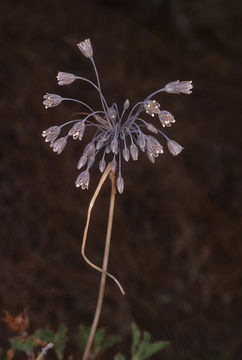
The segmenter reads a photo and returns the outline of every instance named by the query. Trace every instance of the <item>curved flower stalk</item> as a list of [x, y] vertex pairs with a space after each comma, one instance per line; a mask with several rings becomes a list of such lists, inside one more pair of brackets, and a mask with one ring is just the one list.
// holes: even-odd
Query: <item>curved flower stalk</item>
[[[86, 127], [94, 127], [94, 136], [83, 149], [77, 167], [79, 169], [86, 167], [78, 176], [75, 182], [76, 187], [80, 187], [83, 189], [88, 189], [90, 180], [90, 170], [98, 158], [100, 172], [104, 171], [108, 162], [111, 162], [111, 169], [117, 172], [116, 185], [117, 189], [121, 194], [124, 189], [124, 180], [122, 176], [122, 158], [126, 161], [132, 160], [137, 161], [139, 157], [139, 151], [145, 152], [149, 160], [154, 163], [156, 157], [163, 153], [163, 146], [156, 137], [149, 135], [152, 133], [162, 138], [171, 154], [175, 156], [181, 152], [183, 147], [173, 140], [170, 139], [162, 130], [157, 128], [150, 120], [156, 117], [163, 128], [168, 127], [175, 123], [174, 117], [169, 111], [160, 109], [160, 104], [153, 97], [159, 93], [166, 92], [172, 94], [191, 94], [192, 86], [192, 81], [173, 81], [149, 95], [143, 100], [134, 105], [127, 115], [130, 104], [128, 99], [124, 102], [121, 115], [116, 103], [109, 105], [102, 92], [100, 84], [99, 75], [93, 57], [93, 49], [90, 40], [87, 39], [77, 45], [83, 55], [89, 58], [94, 68], [97, 82], [96, 84], [86, 78], [65, 72], [59, 72], [57, 76], [59, 86], [69, 85], [75, 81], [84, 81], [90, 84], [97, 92], [100, 98], [102, 109], [98, 110], [93, 110], [91, 106], [82, 101], [77, 99], [73, 99], [54, 94], [45, 94], [43, 103], [46, 108], [56, 107], [64, 101], [69, 101], [77, 103], [81, 106], [83, 111], [79, 113], [80, 117], [56, 126], [52, 126], [45, 130], [42, 134], [46, 142], [49, 142], [54, 152], [60, 154], [66, 146], [69, 138], [71, 137], [75, 140], [82, 140]], [[67, 129], [65, 135], [60, 137], [58, 136]], [[152, 117], [145, 120], [146, 114]]]
[[[144, 99], [135, 104], [129, 111], [130, 101], [126, 99], [120, 112], [116, 103], [110, 105], [104, 96], [101, 88], [99, 76], [93, 57], [93, 49], [89, 38], [77, 45], [82, 54], [91, 61], [96, 77], [96, 84], [86, 78], [66, 72], [59, 72], [57, 76], [58, 84], [62, 86], [69, 85], [76, 81], [85, 81], [97, 91], [101, 104], [101, 109], [95, 110], [83, 101], [54, 94], [45, 94], [43, 103], [46, 109], [58, 106], [64, 101], [74, 102], [81, 106], [81, 111], [75, 114], [76, 118], [58, 125], [54, 125], [43, 131], [42, 135], [56, 153], [60, 155], [68, 143], [69, 137], [81, 142], [84, 137], [86, 128], [93, 127], [93, 136], [83, 147], [77, 166], [78, 170], [82, 169], [75, 182], [76, 187], [88, 189], [90, 181], [90, 170], [97, 160], [99, 164], [99, 171], [103, 173], [89, 205], [86, 224], [82, 242], [82, 255], [85, 261], [96, 270], [102, 272], [97, 304], [94, 318], [90, 333], [84, 353], [83, 360], [91, 358], [90, 353], [101, 311], [103, 300], [106, 279], [107, 275], [114, 280], [123, 294], [125, 293], [119, 281], [112, 275], [107, 272], [116, 189], [121, 194], [124, 190], [124, 180], [122, 176], [123, 159], [126, 163], [131, 160], [135, 161], [139, 160], [139, 152], [145, 152], [149, 160], [154, 163], [156, 158], [165, 151], [163, 146], [156, 137], [161, 137], [172, 156], [177, 156], [184, 148], [175, 141], [171, 139], [150, 121], [156, 118], [163, 128], [168, 127], [175, 123], [174, 117], [169, 111], [160, 109], [160, 105], [153, 97], [163, 92], [172, 94], [191, 94], [192, 81], [172, 81], [149, 95]], [[109, 214], [102, 269], [89, 260], [85, 253], [85, 248], [92, 208], [105, 181], [109, 174], [111, 174], [111, 188]]]

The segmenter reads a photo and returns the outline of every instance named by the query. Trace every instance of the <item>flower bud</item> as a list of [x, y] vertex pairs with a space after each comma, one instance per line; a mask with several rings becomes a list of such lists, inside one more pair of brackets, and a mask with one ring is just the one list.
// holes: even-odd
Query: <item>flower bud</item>
[[102, 147], [104, 143], [103, 139], [101, 139], [97, 141], [96, 146], [96, 150], [100, 150]]
[[83, 155], [82, 155], [79, 160], [77, 167], [77, 169], [80, 169], [86, 164], [87, 160], [87, 156]]
[[137, 141], [140, 148], [144, 153], [145, 150], [146, 141], [144, 133], [141, 132], [138, 137]]
[[115, 170], [117, 166], [117, 162], [115, 158], [115, 156], [111, 162], [111, 170], [114, 171]]
[[83, 155], [88, 156], [90, 156], [95, 150], [95, 146], [93, 142], [92, 142], [88, 144], [87, 144], [83, 152]]
[[122, 177], [120, 176], [119, 176], [116, 181], [116, 185], [118, 190], [120, 194], [123, 193], [124, 187], [124, 182]]
[[95, 157], [92, 153], [92, 155], [88, 157], [88, 168], [89, 168], [94, 164], [95, 160]]
[[106, 161], [104, 159], [101, 159], [100, 163], [99, 161], [99, 169], [101, 173], [103, 173], [106, 167]]
[[115, 136], [111, 142], [110, 147], [110, 148], [113, 153], [116, 154], [118, 153], [118, 141], [116, 137]]
[[117, 112], [114, 106], [112, 105], [113, 106], [109, 107], [107, 113], [108, 113], [108, 117], [112, 120], [115, 120], [117, 116]]
[[148, 130], [153, 133], [158, 134], [158, 131], [153, 124], [149, 123], [148, 123], [146, 127], [147, 129]]
[[105, 132], [104, 136], [100, 137], [102, 138], [98, 140], [96, 144], [96, 150], [100, 150], [106, 141], [110, 138], [110, 134], [106, 133]]
[[126, 99], [123, 106], [124, 110], [127, 110], [128, 109], [130, 105], [130, 101], [127, 99]]
[[105, 152], [108, 154], [109, 154], [111, 150], [109, 145], [107, 145], [106, 148]]
[[133, 160], [136, 161], [138, 160], [138, 149], [137, 147], [133, 142], [130, 147], [130, 154]]
[[126, 162], [128, 162], [130, 157], [130, 153], [128, 148], [126, 146], [123, 150], [123, 156]]

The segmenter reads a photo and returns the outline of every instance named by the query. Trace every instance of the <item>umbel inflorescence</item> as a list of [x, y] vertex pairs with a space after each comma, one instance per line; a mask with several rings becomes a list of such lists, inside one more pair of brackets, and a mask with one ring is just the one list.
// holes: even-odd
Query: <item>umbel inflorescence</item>
[[[108, 158], [111, 164], [111, 171], [116, 170], [117, 175], [116, 184], [119, 193], [122, 193], [124, 189], [124, 183], [121, 171], [123, 158], [126, 162], [131, 158], [134, 162], [138, 160], [139, 150], [146, 153], [149, 160], [154, 163], [156, 157], [163, 153], [163, 147], [158, 140], [156, 136], [160, 136], [164, 139], [171, 154], [177, 156], [184, 148], [175, 141], [170, 139], [162, 130], [157, 128], [150, 122], [143, 119], [143, 115], [146, 113], [152, 117], [157, 116], [163, 128], [170, 127], [175, 121], [174, 117], [170, 112], [160, 109], [160, 105], [153, 97], [162, 92], [173, 94], [191, 94], [192, 85], [192, 81], [174, 81], [169, 83], [162, 88], [148, 95], [144, 100], [137, 103], [130, 109], [130, 103], [128, 99], [124, 102], [122, 111], [120, 113], [116, 103], [109, 105], [104, 96], [101, 87], [98, 72], [93, 57], [93, 50], [90, 40], [87, 39], [77, 45], [82, 54], [91, 60], [96, 75], [97, 83], [95, 83], [86, 78], [63, 72], [59, 72], [57, 76], [59, 86], [70, 84], [77, 80], [81, 80], [86, 82], [96, 89], [100, 98], [102, 108], [99, 110], [95, 110], [83, 101], [47, 93], [44, 97], [43, 103], [46, 109], [57, 106], [63, 101], [70, 101], [78, 103], [84, 108], [84, 112], [79, 112], [78, 118], [66, 122], [60, 125], [50, 127], [46, 130], [42, 134], [46, 142], [50, 142], [53, 151], [59, 154], [63, 151], [70, 136], [75, 140], [82, 140], [86, 127], [92, 127], [95, 129], [93, 137], [89, 143], [85, 146], [76, 168], [81, 169], [86, 166], [85, 170], [80, 173], [75, 182], [76, 186], [83, 189], [88, 188], [90, 179], [90, 169], [95, 162], [96, 158], [99, 158], [99, 168], [102, 173], [106, 167], [106, 162]], [[66, 135], [60, 137], [61, 132], [68, 127]]]

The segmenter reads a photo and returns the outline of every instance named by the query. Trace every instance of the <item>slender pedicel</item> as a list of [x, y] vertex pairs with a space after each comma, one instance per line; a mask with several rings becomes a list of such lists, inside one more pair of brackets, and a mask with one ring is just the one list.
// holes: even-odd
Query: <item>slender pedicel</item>
[[101, 96], [106, 108], [108, 108], [108, 106], [104, 97], [102, 93], [101, 93], [99, 88], [98, 87], [98, 86], [88, 79], [84, 78], [85, 77], [76, 76], [76, 80], [77, 79], [88, 82], [90, 84], [97, 90], [100, 96]]
[[107, 111], [108, 110], [108, 106], [106, 106], [106, 102], [104, 103], [103, 99], [104, 97], [102, 93], [100, 82], [99, 75], [96, 67], [95, 62], [93, 58], [94, 57], [91, 57], [91, 61], [93, 65], [97, 80], [98, 87], [99, 89], [100, 97], [104, 111]]

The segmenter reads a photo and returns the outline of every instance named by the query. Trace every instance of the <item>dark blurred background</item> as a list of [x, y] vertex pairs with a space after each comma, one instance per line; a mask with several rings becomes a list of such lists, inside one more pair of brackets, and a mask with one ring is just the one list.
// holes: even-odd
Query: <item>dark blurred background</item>
[[[94, 79], [93, 71], [89, 62], [77, 49], [76, 44], [87, 37], [91, 38], [104, 92], [110, 103], [117, 101], [120, 107], [127, 97], [133, 104], [172, 80], [193, 80], [194, 90], [192, 96], [163, 94], [155, 99], [178, 120], [174, 126], [167, 130], [168, 135], [183, 145], [185, 149], [176, 159], [167, 152], [152, 165], [141, 153], [138, 163], [130, 162], [124, 166], [125, 193], [117, 197], [109, 270], [124, 284], [127, 294], [124, 298], [113, 283], [108, 279], [104, 306], [100, 325], [128, 339], [130, 321], [135, 321], [143, 329], [150, 331], [155, 339], [171, 340], [171, 345], [162, 355], [169, 360], [216, 359], [222, 354], [224, 359], [242, 359], [242, 266], [241, 205], [242, 199], [241, 100], [241, 2], [217, 0], [142, 0], [60, 1], [3, 1], [0, 15], [1, 51], [0, 62], [1, 96], [0, 101], [1, 115], [0, 170], [1, 174], [0, 311], [2, 318], [4, 309], [16, 314], [26, 306], [29, 310], [32, 329], [48, 325], [55, 329], [62, 321], [70, 327], [70, 338], [80, 323], [90, 326], [95, 308], [100, 275], [85, 264], [81, 258], [80, 247], [88, 204], [100, 176], [97, 166], [93, 167], [89, 191], [75, 189], [74, 182], [78, 173], [76, 166], [82, 148], [80, 143], [70, 141], [65, 151], [58, 158], [44, 142], [41, 136], [42, 130], [67, 120], [72, 112], [80, 110], [78, 106], [65, 103], [55, 109], [45, 110], [42, 104], [42, 95], [47, 92], [78, 98], [88, 102], [95, 108], [99, 106], [98, 98], [91, 88], [79, 82], [67, 87], [59, 88], [56, 81], [57, 71], [67, 71]], [[87, 253], [94, 262], [101, 265], [108, 209], [109, 187], [107, 182], [94, 209], [89, 235]], [[0, 327], [1, 344], [5, 343], [9, 335], [2, 321]]]

